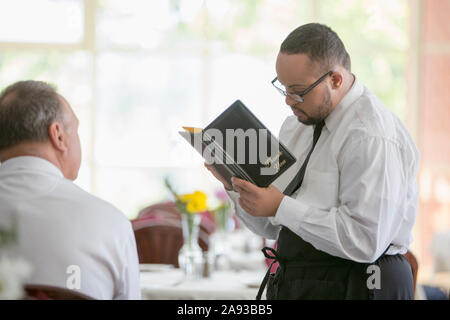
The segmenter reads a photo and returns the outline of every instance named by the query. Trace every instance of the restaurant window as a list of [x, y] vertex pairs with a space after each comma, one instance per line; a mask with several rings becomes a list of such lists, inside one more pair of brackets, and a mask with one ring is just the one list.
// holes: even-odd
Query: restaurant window
[[281, 42], [296, 26], [315, 21], [330, 25], [342, 39], [352, 58], [352, 72], [404, 121], [406, 114], [406, 91], [409, 42], [409, 2], [405, 0], [390, 1], [384, 0], [319, 0], [300, 1], [292, 0], [253, 0], [249, 1], [227, 0], [130, 0], [0, 0], [0, 88], [22, 79], [44, 80], [57, 85], [60, 93], [66, 97], [80, 120], [80, 137], [82, 142], [83, 160], [77, 184], [115, 205], [130, 218], [135, 217], [141, 208], [169, 197], [163, 183], [164, 176], [168, 176], [181, 192], [201, 189], [211, 194], [220, 186], [203, 167], [203, 161], [177, 133], [183, 125], [203, 127], [237, 99], [242, 100], [272, 132], [277, 134], [284, 119], [291, 111], [270, 84], [275, 74], [275, 61]]

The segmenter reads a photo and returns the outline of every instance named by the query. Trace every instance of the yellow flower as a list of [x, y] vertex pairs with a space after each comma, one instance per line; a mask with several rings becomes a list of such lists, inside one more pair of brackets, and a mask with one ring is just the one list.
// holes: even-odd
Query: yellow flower
[[207, 210], [207, 206], [206, 202], [207, 198], [206, 194], [200, 191], [195, 191], [194, 193], [190, 194], [186, 194], [181, 196], [181, 200], [186, 206], [186, 208], [187, 212], [192, 214]]

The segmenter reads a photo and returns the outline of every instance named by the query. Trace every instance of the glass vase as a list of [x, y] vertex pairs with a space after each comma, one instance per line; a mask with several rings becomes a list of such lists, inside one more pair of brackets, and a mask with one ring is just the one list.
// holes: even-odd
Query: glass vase
[[182, 222], [183, 244], [179, 252], [178, 258], [179, 266], [183, 271], [186, 279], [191, 280], [201, 278], [203, 273], [203, 253], [198, 243], [201, 216], [196, 214], [182, 214]]
[[220, 207], [215, 213], [215, 221], [217, 229], [210, 237], [210, 244], [214, 251], [216, 259], [215, 266], [217, 270], [224, 269], [228, 269], [230, 266], [231, 242], [230, 244], [229, 234], [235, 229], [234, 220], [232, 219], [231, 212], [229, 206], [225, 205]]

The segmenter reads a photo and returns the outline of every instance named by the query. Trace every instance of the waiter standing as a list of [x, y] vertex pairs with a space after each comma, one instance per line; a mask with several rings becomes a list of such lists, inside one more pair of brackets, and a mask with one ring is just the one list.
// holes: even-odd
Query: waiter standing
[[301, 26], [290, 33], [281, 45], [276, 64], [277, 77], [271, 83], [285, 98], [294, 115], [287, 118], [281, 127], [279, 139], [299, 160], [267, 188], [260, 188], [244, 180], [232, 178], [235, 191], [208, 166], [215, 176], [224, 183], [239, 218], [255, 233], [269, 239], [277, 239], [277, 250], [264, 248], [264, 254], [280, 264], [275, 274], [267, 273], [257, 298], [267, 286], [267, 299], [414, 299], [412, 271], [407, 259], [403, 257], [412, 241], [411, 233], [416, 216], [418, 197], [417, 175], [419, 163], [419, 153], [409, 134], [399, 119], [367, 88], [351, 72], [350, 58], [341, 40], [329, 27], [315, 23]]

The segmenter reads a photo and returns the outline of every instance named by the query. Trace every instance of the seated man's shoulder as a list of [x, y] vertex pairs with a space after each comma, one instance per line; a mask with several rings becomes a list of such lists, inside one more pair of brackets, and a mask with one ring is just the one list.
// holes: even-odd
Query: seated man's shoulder
[[64, 190], [64, 196], [66, 199], [68, 204], [70, 203], [70, 210], [74, 212], [81, 217], [84, 216], [90, 220], [97, 219], [101, 219], [104, 223], [125, 224], [129, 224], [129, 221], [123, 212], [122, 212], [112, 204], [84, 190], [80, 187], [70, 181], [66, 180], [61, 186]]

